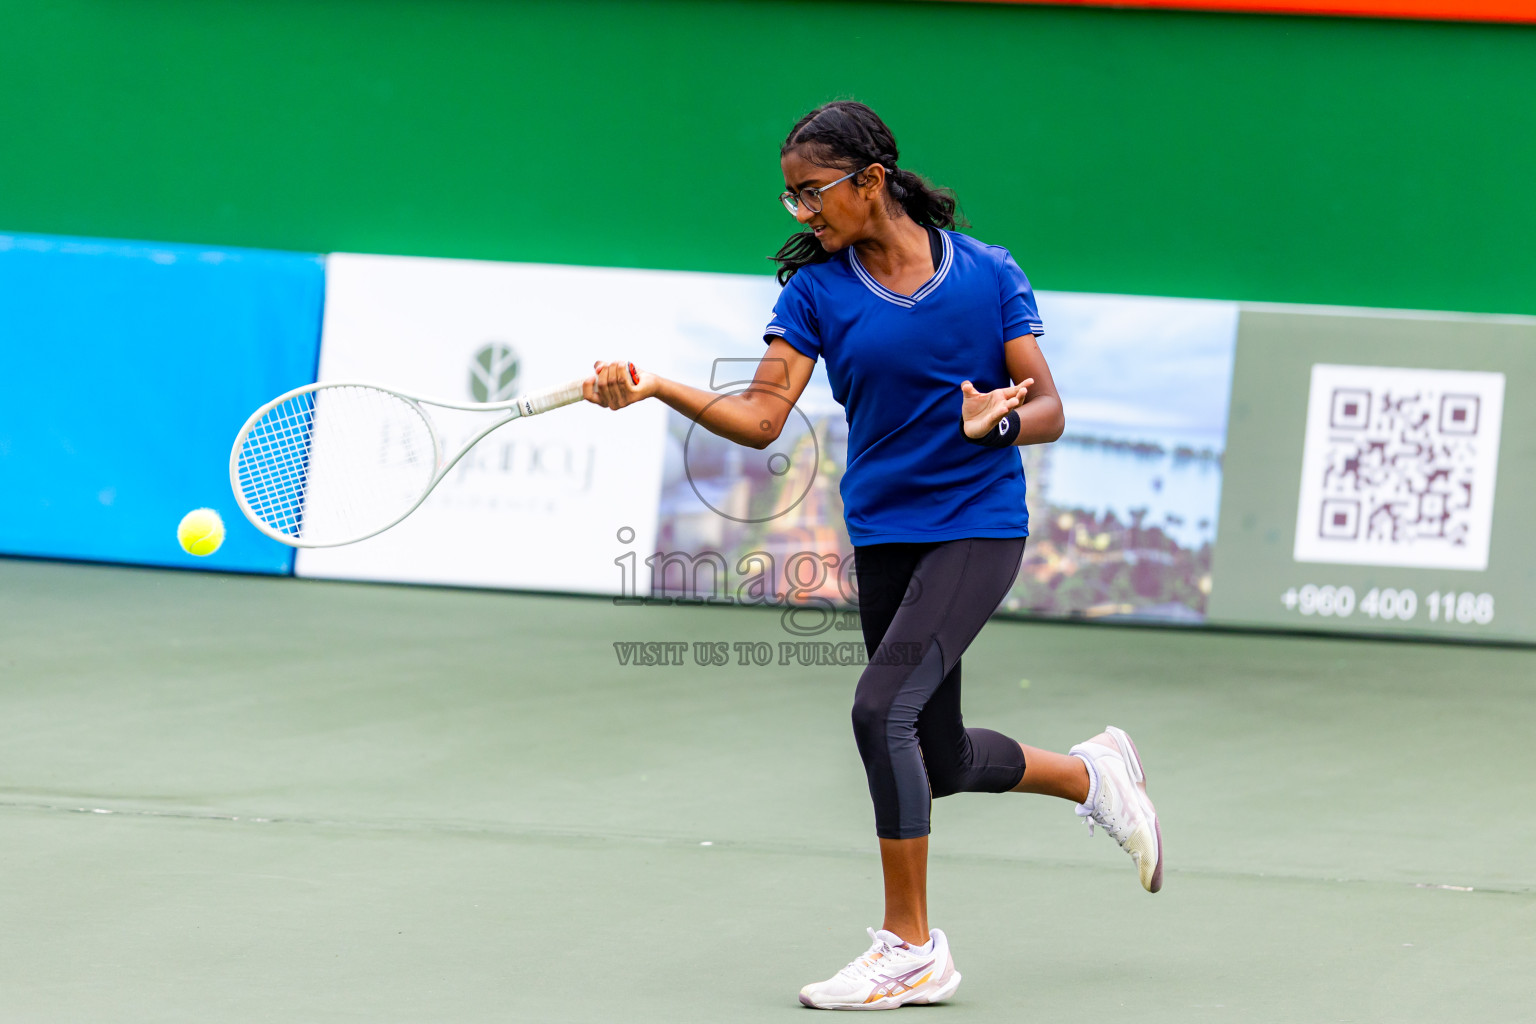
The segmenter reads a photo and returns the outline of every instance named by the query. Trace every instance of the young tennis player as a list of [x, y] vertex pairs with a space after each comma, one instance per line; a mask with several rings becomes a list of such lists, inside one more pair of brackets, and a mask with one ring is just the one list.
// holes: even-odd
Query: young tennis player
[[850, 429], [842, 488], [848, 532], [855, 546], [859, 609], [869, 660], [854, 692], [853, 729], [867, 775], [884, 873], [885, 917], [868, 950], [828, 980], [803, 987], [800, 1002], [817, 1008], [880, 1009], [944, 1000], [960, 982], [945, 933], [929, 925], [925, 898], [931, 799], [959, 792], [1038, 793], [1074, 801], [1078, 815], [1104, 828], [1135, 860], [1145, 889], [1159, 891], [1163, 868], [1160, 831], [1136, 749], [1124, 731], [1113, 727], [1061, 754], [1029, 747], [991, 730], [964, 727], [961, 710], [961, 655], [1005, 597], [1019, 569], [1029, 527], [1019, 445], [1054, 441], [1064, 430], [1064, 411], [1036, 338], [1044, 333], [1030, 285], [1008, 251], [955, 232], [955, 200], [900, 164], [894, 136], [873, 110], [858, 102], [827, 103], [798, 121], [781, 148], [785, 206], [806, 230], [792, 235], [776, 256], [783, 290], [764, 334], [768, 347], [755, 388], [727, 398], [643, 372], [637, 384], [622, 363], [598, 364], [584, 397], [614, 410], [653, 396], [722, 436], [758, 448], [773, 442], [821, 357]]

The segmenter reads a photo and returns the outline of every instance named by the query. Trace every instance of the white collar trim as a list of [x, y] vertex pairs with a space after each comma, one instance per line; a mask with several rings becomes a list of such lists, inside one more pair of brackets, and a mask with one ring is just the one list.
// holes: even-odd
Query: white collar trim
[[942, 256], [938, 267], [928, 281], [910, 296], [897, 293], [880, 284], [861, 263], [855, 249], [849, 248], [850, 264], [856, 276], [864, 283], [866, 287], [879, 297], [904, 308], [911, 308], [934, 291], [944, 280], [953, 262], [953, 245], [948, 232], [941, 230]]

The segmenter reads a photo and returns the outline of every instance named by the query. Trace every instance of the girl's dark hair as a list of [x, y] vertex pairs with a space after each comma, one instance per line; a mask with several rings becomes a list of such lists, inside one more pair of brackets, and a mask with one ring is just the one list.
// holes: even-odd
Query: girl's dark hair
[[[957, 203], [951, 190], [936, 187], [915, 172], [898, 168], [898, 148], [891, 130], [871, 108], [857, 101], [845, 100], [828, 103], [803, 116], [790, 131], [781, 148], [781, 156], [798, 149], [816, 165], [850, 171], [880, 163], [886, 171], [885, 198], [920, 225], [949, 228], [957, 226]], [[811, 232], [798, 232], [790, 236], [775, 256], [778, 282], [783, 285], [801, 268], [831, 259]]]

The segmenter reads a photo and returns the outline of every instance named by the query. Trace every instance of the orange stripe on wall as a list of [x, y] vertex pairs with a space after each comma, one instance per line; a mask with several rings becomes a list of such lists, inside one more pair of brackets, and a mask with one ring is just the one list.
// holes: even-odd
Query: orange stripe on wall
[[1105, 0], [983, 0], [983, 2], [1043, 4], [1057, 6], [1087, 6], [1215, 11], [1278, 14], [1302, 14], [1516, 23], [1536, 24], [1536, 0], [1118, 0], [1112, 3]]

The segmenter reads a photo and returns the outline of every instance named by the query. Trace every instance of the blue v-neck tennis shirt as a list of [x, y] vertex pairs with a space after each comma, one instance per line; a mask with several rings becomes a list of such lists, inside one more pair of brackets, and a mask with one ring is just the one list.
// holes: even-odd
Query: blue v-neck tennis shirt
[[1025, 481], [1018, 447], [992, 449], [970, 444], [960, 435], [961, 381], [968, 379], [982, 393], [1012, 384], [1005, 363], [1004, 342], [1028, 334], [1044, 334], [1029, 281], [1005, 248], [987, 245], [961, 233], [944, 231], [940, 263], [930, 280], [909, 297], [884, 288], [861, 264], [852, 247], [798, 271], [784, 287], [765, 332], [765, 342], [779, 336], [808, 357], [825, 359], [834, 398], [844, 407], [849, 428], [847, 466], [840, 486], [849, 536], [856, 546], [896, 542], [934, 542], [974, 537], [1020, 537], [1029, 534]]

